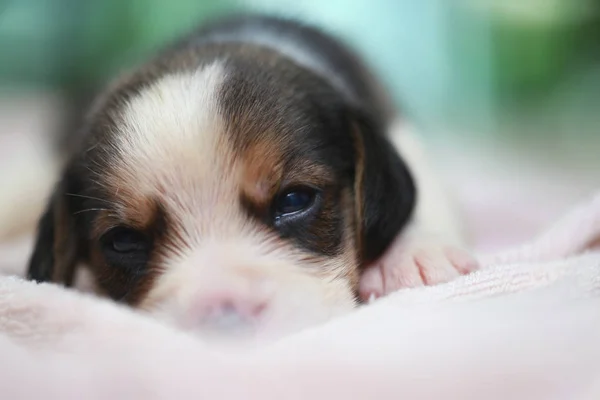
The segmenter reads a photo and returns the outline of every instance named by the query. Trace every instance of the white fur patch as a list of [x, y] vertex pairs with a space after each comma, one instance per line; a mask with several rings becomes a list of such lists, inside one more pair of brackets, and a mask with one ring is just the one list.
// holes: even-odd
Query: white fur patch
[[112, 185], [129, 185], [142, 195], [160, 200], [171, 217], [177, 221], [185, 232], [186, 246], [208, 235], [222, 233], [216, 228], [234, 225], [229, 233], [241, 228], [239, 224], [222, 224], [223, 221], [241, 221], [239, 214], [237, 185], [232, 153], [225, 132], [225, 126], [219, 107], [218, 92], [226, 77], [226, 73], [222, 63], [217, 62], [193, 72], [168, 75], [158, 81], [132, 100], [123, 112], [124, 123], [118, 136], [115, 181]]
[[[129, 164], [130, 169], [141, 175], [150, 172], [153, 178], [157, 170], [171, 168], [178, 164], [186, 163], [188, 167], [196, 166], [200, 169], [194, 171], [194, 175], [202, 175], [214, 157], [215, 146], [222, 129], [222, 123], [218, 105], [217, 93], [226, 76], [222, 63], [215, 63], [193, 72], [167, 75], [142, 92], [130, 102], [122, 113], [123, 125], [121, 134], [115, 136], [119, 142], [116, 146], [120, 159]], [[137, 176], [143, 180], [144, 176]]]

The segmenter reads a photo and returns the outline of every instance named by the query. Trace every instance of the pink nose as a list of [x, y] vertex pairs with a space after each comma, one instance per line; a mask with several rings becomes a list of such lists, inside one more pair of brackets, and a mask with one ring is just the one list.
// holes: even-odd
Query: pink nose
[[267, 305], [265, 301], [255, 298], [244, 297], [237, 295], [227, 294], [223, 294], [207, 296], [199, 299], [196, 304], [196, 308], [193, 312], [198, 316], [201, 324], [209, 327], [221, 329], [229, 329], [236, 328], [255, 323], [263, 313]]

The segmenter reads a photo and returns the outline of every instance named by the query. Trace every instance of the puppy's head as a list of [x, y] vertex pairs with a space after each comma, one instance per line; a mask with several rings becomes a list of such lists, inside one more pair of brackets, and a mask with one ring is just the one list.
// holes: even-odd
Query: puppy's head
[[83, 264], [91, 271], [99, 291], [116, 300], [147, 310], [192, 330], [238, 332], [248, 330], [256, 334], [278, 335], [328, 318], [353, 307], [361, 265], [379, 256], [405, 223], [412, 209], [414, 188], [405, 167], [383, 135], [382, 128], [367, 113], [348, 103], [320, 77], [264, 53], [260, 64], [242, 58], [202, 63], [188, 58], [144, 69], [114, 87], [96, 106], [90, 116], [82, 147], [67, 167], [43, 217], [29, 271], [31, 279], [71, 283], [76, 265]]

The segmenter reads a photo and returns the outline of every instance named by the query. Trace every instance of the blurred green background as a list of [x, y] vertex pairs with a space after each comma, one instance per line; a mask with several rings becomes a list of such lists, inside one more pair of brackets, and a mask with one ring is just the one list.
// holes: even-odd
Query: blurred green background
[[122, 68], [132, 65], [154, 49], [207, 18], [242, 10], [259, 10], [298, 17], [320, 25], [349, 41], [366, 56], [383, 77], [406, 114], [428, 129], [431, 135], [450, 135], [454, 132], [475, 137], [499, 137], [537, 143], [542, 140], [565, 146], [600, 143], [600, 33], [599, 2], [595, 0], [393, 0], [255, 0], [251, 1], [209, 0], [0, 0], [0, 93], [10, 96], [16, 92], [42, 90], [59, 91], [76, 102]]

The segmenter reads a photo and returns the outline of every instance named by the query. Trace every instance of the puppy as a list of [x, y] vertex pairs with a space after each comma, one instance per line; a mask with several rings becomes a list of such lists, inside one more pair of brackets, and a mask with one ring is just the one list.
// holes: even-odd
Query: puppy
[[95, 103], [82, 130], [81, 139], [43, 215], [29, 269], [30, 279], [72, 284], [78, 265], [90, 272], [99, 294], [147, 311], [187, 329], [209, 334], [225, 335], [242, 332], [254, 336], [276, 337], [353, 309], [359, 297], [380, 296], [402, 287], [443, 282], [475, 268], [473, 260], [459, 249], [461, 238], [454, 216], [410, 134], [403, 132], [390, 138], [389, 132], [402, 127], [386, 92], [357, 56], [331, 37], [312, 27], [274, 17], [244, 16], [209, 24], [168, 48], [151, 61], [118, 80]]

